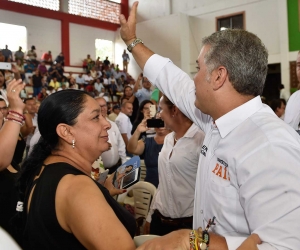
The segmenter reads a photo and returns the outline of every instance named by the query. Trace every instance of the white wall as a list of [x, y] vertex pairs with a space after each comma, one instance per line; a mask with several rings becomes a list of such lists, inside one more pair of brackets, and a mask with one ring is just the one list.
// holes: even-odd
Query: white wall
[[[38, 58], [40, 58], [43, 53], [47, 51], [51, 50], [54, 58], [60, 53], [61, 49], [61, 34], [60, 30], [61, 25], [60, 21], [55, 20], [51, 19], [22, 14], [16, 12], [6, 11], [0, 9], [0, 22], [9, 24], [25, 26], [27, 29], [27, 44], [28, 48], [23, 48], [23, 51], [28, 51], [32, 45], [35, 45]], [[12, 35], [12, 34], [0, 34], [3, 35]], [[18, 34], [13, 34], [14, 36]]]
[[[95, 39], [103, 39], [107, 40], [114, 41], [116, 32], [97, 28], [81, 25], [70, 23], [70, 65], [75, 66], [82, 66], [82, 59], [86, 58], [87, 54], [90, 54], [92, 59], [95, 59]], [[111, 62], [114, 60], [110, 60]], [[105, 58], [100, 58], [103, 59]]]
[[[179, 32], [180, 20], [180, 15], [176, 14], [150, 20], [138, 23], [136, 28], [137, 36], [143, 40], [144, 44], [156, 53], [162, 55], [171, 59], [177, 66], [181, 67], [181, 33]], [[137, 77], [141, 70], [137, 65], [132, 56], [130, 55], [131, 58], [128, 69], [130, 74], [134, 77]], [[115, 42], [116, 44], [116, 55], [121, 55], [125, 47], [124, 43], [121, 39], [119, 35], [119, 31], [118, 30]], [[121, 60], [118, 64], [122, 65]], [[117, 59], [115, 63], [118, 63]]]
[[[189, 62], [190, 65], [184, 70], [188, 73], [192, 74], [196, 65], [195, 62], [201, 48], [201, 41], [203, 37], [211, 34], [216, 31], [216, 17], [218, 17], [235, 13], [245, 11], [245, 29], [259, 36], [269, 51], [269, 63], [281, 63], [282, 83], [289, 87], [289, 61], [293, 56], [289, 51], [288, 46], [287, 13], [286, 0], [183, 0], [150, 0], [152, 1], [141, 0], [139, 4], [138, 13], [138, 20], [148, 20], [141, 23], [147, 23], [147, 26], [143, 25], [145, 29], [152, 23], [160, 22], [164, 19], [163, 15], [169, 11], [173, 16], [181, 12], [180, 26], [170, 31], [172, 31], [189, 38], [188, 47], [185, 37], [180, 40], [186, 45], [180, 49], [184, 50], [177, 60], [177, 62]], [[174, 42], [169, 40], [165, 43], [160, 46], [172, 46]], [[161, 6], [159, 10], [155, 9], [153, 5]], [[141, 38], [145, 38], [142, 35], [148, 31], [138, 34]], [[129, 0], [130, 6], [135, 0]], [[155, 47], [156, 51], [163, 50]], [[184, 17], [182, 13], [188, 16], [189, 18]], [[178, 56], [177, 51], [172, 52]]]

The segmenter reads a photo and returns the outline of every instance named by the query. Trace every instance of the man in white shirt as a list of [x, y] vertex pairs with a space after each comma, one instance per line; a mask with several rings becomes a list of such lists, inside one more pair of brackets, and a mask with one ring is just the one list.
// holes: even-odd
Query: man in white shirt
[[109, 170], [109, 174], [113, 173], [120, 165], [126, 162], [126, 148], [124, 142], [124, 141], [118, 128], [115, 122], [110, 121], [107, 117], [107, 103], [105, 99], [101, 97], [96, 97], [98, 98], [95, 98], [101, 108], [101, 113], [111, 125], [111, 127], [108, 131], [109, 139], [110, 144], [111, 142], [111, 146], [110, 150], [106, 151], [107, 152], [102, 153], [101, 157], [105, 168]]
[[121, 107], [121, 111], [115, 121], [120, 131], [122, 136], [126, 146], [127, 145], [129, 138], [130, 140], [131, 134], [132, 126], [129, 116], [131, 116], [133, 111], [133, 107], [132, 103], [126, 102], [124, 102]]
[[[206, 133], [199, 162], [196, 183], [194, 209], [194, 229], [204, 230], [209, 220], [216, 216], [215, 224], [210, 227], [209, 236], [209, 250], [238, 249], [257, 249], [264, 250], [275, 249], [282, 250], [299, 248], [300, 244], [300, 153], [300, 138], [296, 132], [275, 115], [272, 110], [261, 102], [260, 95], [263, 89], [268, 67], [268, 53], [260, 39], [253, 34], [243, 30], [223, 30], [203, 39], [203, 46], [197, 61], [198, 71], [194, 78], [194, 82], [168, 59], [156, 55], [136, 38], [135, 29], [137, 3], [133, 4], [128, 22], [123, 15], [120, 16], [121, 36], [146, 76], [155, 85], [187, 116]], [[153, 245], [161, 249], [190, 249], [189, 238], [190, 230], [180, 230], [150, 242], [148, 241], [142, 249], [151, 249]], [[200, 238], [201, 249], [208, 249], [203, 243]], [[254, 235], [260, 236], [261, 242]], [[244, 246], [249, 243], [252, 247]]]
[[[287, 103], [286, 109], [285, 110], [285, 114], [284, 121], [288, 124], [294, 129], [298, 131], [300, 130], [300, 90], [299, 90], [292, 94]], [[298, 82], [300, 82], [300, 51], [299, 51], [297, 56], [296, 67], [296, 71]]]
[[88, 84], [95, 82], [94, 81], [93, 77], [92, 77], [90, 72], [88, 72], [85, 76], [84, 74], [84, 80], [85, 82], [84, 83], [86, 87]]
[[76, 84], [78, 84], [79, 89], [83, 88], [85, 81], [84, 77], [83, 79], [83, 75], [81, 72], [76, 78]]

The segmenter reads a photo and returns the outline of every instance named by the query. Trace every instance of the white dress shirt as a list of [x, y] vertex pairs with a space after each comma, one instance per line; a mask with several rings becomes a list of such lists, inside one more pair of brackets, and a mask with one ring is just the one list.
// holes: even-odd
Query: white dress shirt
[[131, 122], [128, 116], [121, 112], [120, 112], [117, 117], [115, 121], [115, 122], [117, 125], [121, 134], [127, 134], [128, 141], [131, 137], [131, 134], [132, 126]]
[[105, 152], [101, 155], [104, 167], [109, 168], [115, 165], [121, 157], [122, 164], [126, 162], [126, 149], [124, 141], [117, 126], [115, 122], [110, 121], [107, 117], [106, 120], [110, 122], [111, 126], [111, 127], [108, 131], [109, 140], [108, 142], [112, 145], [111, 149]]
[[205, 135], [196, 125], [192, 124], [183, 137], [179, 139], [174, 146], [174, 132], [167, 135], [164, 140], [164, 144], [160, 153], [159, 154], [158, 162], [159, 184], [155, 195], [151, 204], [151, 208], [147, 217], [147, 221], [151, 223], [151, 217], [155, 209], [159, 210], [160, 213], [166, 217], [176, 218], [180, 218], [193, 216], [194, 193], [196, 180], [196, 176], [201, 148]]
[[175, 66], [170, 60], [154, 54], [147, 62], [144, 68], [144, 75], [153, 83], [188, 117], [204, 131], [206, 135], [202, 148], [196, 183], [193, 228], [205, 227], [209, 219], [216, 215], [216, 225], [211, 227], [211, 230], [225, 237], [229, 249], [235, 249], [252, 233], [257, 233], [263, 242], [258, 249], [299, 249], [300, 241], [300, 137], [294, 130], [275, 115], [269, 107], [263, 104], [258, 96], [228, 113], [216, 120], [214, 125], [211, 117], [202, 113], [194, 106], [195, 96], [195, 85], [188, 75]]
[[300, 90], [299, 90], [292, 94], [287, 103], [285, 111], [284, 121], [292, 127], [293, 129], [298, 130], [299, 130], [300, 116]]

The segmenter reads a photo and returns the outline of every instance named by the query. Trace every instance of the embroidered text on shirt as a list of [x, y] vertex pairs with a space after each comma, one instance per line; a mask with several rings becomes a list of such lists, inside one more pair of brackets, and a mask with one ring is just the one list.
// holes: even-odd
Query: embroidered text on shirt
[[225, 180], [231, 181], [230, 180], [228, 169], [229, 168], [225, 167], [218, 163], [216, 163], [216, 165], [213, 171], [212, 172], [217, 176], [224, 179]]
[[228, 164], [223, 160], [219, 158], [217, 158], [217, 161], [222, 164], [226, 167], [228, 167]]

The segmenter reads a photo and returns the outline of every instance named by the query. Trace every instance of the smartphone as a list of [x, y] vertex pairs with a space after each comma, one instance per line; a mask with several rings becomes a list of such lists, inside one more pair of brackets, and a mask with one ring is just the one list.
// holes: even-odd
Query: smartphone
[[150, 112], [150, 116], [151, 118], [155, 117], [156, 111], [156, 106], [155, 105], [151, 105], [149, 106]]
[[148, 119], [147, 122], [147, 127], [150, 128], [160, 128], [165, 126], [164, 123], [165, 122], [161, 119]]
[[104, 185], [104, 183], [106, 179], [109, 172], [109, 169], [106, 170], [100, 174], [100, 176], [98, 182], [102, 185]]
[[140, 177], [140, 171], [141, 169], [139, 168], [137, 168], [135, 169], [124, 176], [121, 180], [120, 189], [125, 189], [131, 186], [139, 181]]
[[0, 69], [5, 70], [11, 70], [12, 66], [11, 67], [11, 63], [4, 62], [0, 62]]

